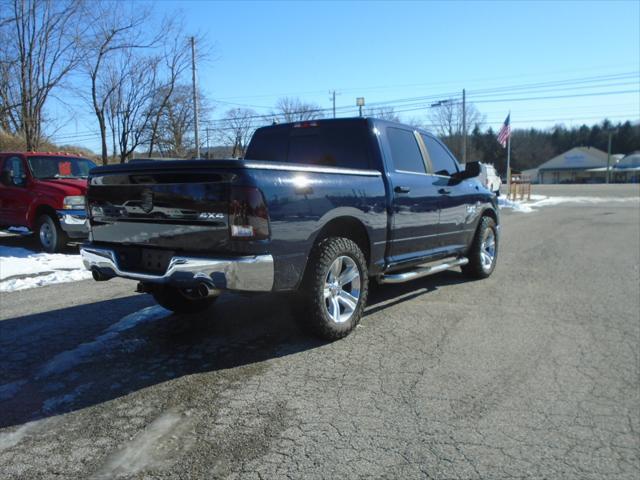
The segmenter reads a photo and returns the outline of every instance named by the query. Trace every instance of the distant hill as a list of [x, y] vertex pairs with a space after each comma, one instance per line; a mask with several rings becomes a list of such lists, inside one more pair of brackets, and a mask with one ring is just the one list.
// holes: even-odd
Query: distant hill
[[[50, 152], [59, 152], [74, 153], [93, 160], [97, 160], [98, 156], [90, 150], [83, 147], [70, 145], [58, 145], [43, 139], [37, 151]], [[26, 150], [26, 145], [24, 141], [21, 137], [13, 135], [0, 131], [0, 151], [9, 151], [18, 152]]]

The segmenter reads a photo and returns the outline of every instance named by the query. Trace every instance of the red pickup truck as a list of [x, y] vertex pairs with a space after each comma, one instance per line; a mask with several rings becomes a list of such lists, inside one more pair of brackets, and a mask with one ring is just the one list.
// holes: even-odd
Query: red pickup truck
[[89, 170], [96, 166], [92, 161], [73, 154], [44, 152], [32, 152], [10, 153], [2, 152], [0, 156], [0, 228], [15, 226], [26, 227], [37, 234], [43, 249], [48, 252], [59, 252], [70, 239], [82, 239], [88, 237], [88, 229], [86, 221], [85, 200]]

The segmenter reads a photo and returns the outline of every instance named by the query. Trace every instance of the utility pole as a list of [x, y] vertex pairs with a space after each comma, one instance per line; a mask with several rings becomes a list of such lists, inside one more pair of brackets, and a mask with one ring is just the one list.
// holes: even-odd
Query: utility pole
[[612, 138], [613, 134], [617, 133], [617, 129], [611, 129], [611, 128], [607, 130], [608, 136], [608, 145], [607, 160], [606, 183], [608, 184], [610, 183], [610, 179], [611, 167], [610, 168], [611, 160], [611, 156]]
[[192, 36], [191, 39], [192, 63], [192, 85], [193, 91], [194, 113], [194, 124], [195, 138], [196, 154], [196, 158], [200, 158], [199, 132], [198, 113], [197, 85], [196, 76], [195, 44], [195, 37]]
[[466, 116], [466, 93], [464, 88], [462, 91], [462, 127], [463, 131], [462, 154], [462, 160], [465, 165], [467, 161], [467, 139]]
[[335, 90], [328, 92], [333, 95], [332, 96], [331, 99], [332, 99], [333, 111], [333, 117], [335, 120], [336, 116], [336, 92]]
[[206, 149], [207, 147], [206, 158], [208, 159], [210, 158], [210, 154], [209, 137], [209, 127], [207, 126], [205, 131], [206, 133]]

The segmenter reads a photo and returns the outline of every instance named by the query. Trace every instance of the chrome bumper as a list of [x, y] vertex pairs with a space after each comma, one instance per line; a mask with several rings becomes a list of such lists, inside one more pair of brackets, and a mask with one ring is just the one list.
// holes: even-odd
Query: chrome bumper
[[177, 256], [172, 257], [165, 273], [161, 275], [155, 275], [146, 273], [126, 271], [119, 269], [116, 252], [111, 249], [86, 245], [80, 249], [83, 262], [86, 268], [102, 279], [108, 279], [116, 276], [143, 282], [169, 284], [177, 286], [187, 287], [205, 283], [211, 288], [223, 290], [250, 291], [271, 291], [274, 279], [274, 272], [273, 259], [271, 255], [246, 256], [230, 258], [216, 258]]
[[71, 236], [75, 238], [82, 237], [87, 237], [89, 232], [88, 223], [85, 210], [57, 210], [58, 218], [61, 228]]

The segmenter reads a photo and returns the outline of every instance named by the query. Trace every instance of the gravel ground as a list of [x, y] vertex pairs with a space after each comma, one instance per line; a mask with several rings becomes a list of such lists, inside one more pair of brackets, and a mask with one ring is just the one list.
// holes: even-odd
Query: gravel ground
[[[134, 283], [118, 279], [99, 284], [87, 281], [0, 294], [0, 478], [80, 478], [464, 478], [637, 479], [640, 474], [640, 203], [614, 203], [548, 206], [527, 214], [504, 211], [499, 266], [488, 280], [469, 282], [456, 270], [410, 283], [375, 288], [362, 326], [344, 340], [327, 345], [300, 334], [283, 296], [227, 296], [205, 315], [190, 317], [172, 315], [154, 304], [149, 296], [133, 294]], [[535, 186], [534, 193], [546, 195], [638, 196], [637, 187], [590, 186], [587, 192], [568, 186]]]

